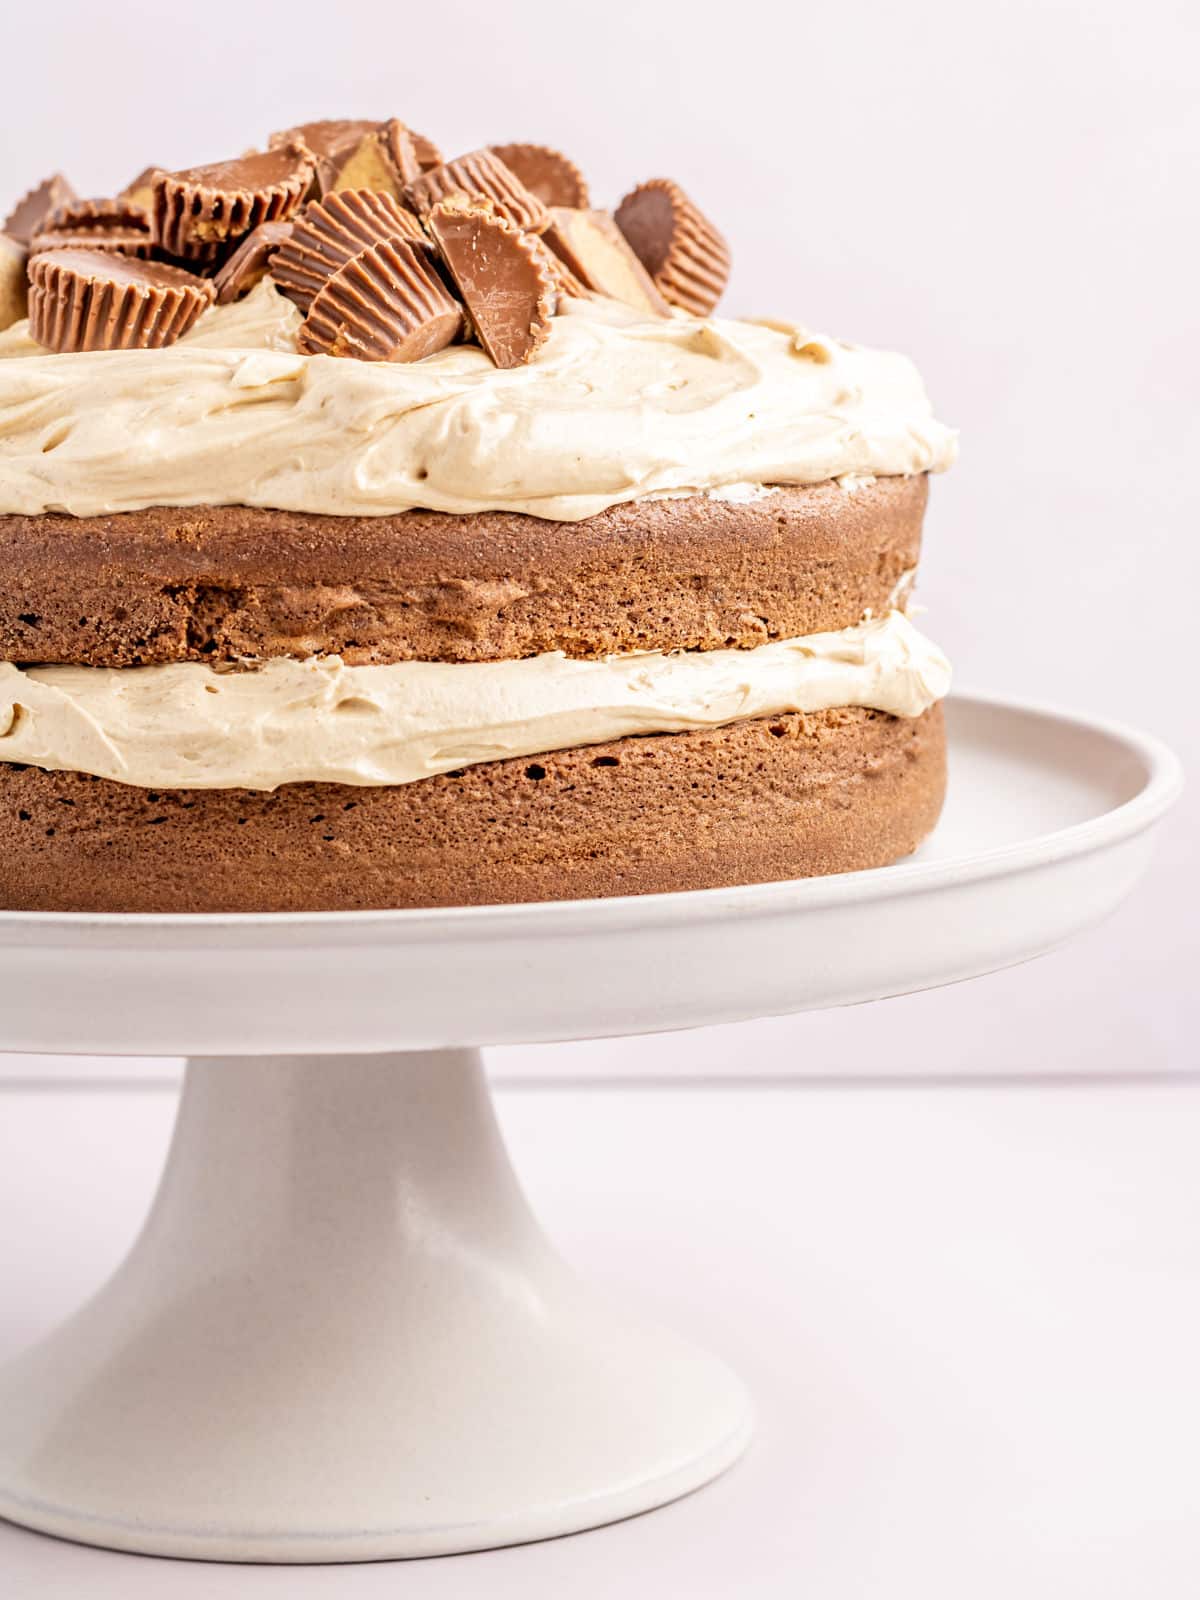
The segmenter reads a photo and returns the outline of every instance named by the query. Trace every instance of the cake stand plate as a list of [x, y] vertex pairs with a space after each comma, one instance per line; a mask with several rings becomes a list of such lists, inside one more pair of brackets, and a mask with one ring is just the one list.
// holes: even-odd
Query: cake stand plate
[[422, 912], [259, 916], [117, 916], [0, 913], [0, 1048], [26, 1052], [190, 1054], [172, 1151], [148, 1223], [118, 1273], [63, 1327], [0, 1371], [0, 1515], [43, 1531], [110, 1547], [182, 1557], [280, 1562], [346, 1561], [467, 1551], [563, 1534], [646, 1510], [698, 1487], [731, 1464], [749, 1439], [749, 1404], [739, 1381], [716, 1360], [590, 1291], [560, 1262], [526, 1206], [498, 1135], [476, 1046], [669, 1029], [858, 1002], [967, 978], [1039, 955], [1114, 909], [1148, 861], [1151, 829], [1179, 791], [1179, 765], [1161, 745], [1128, 729], [962, 696], [951, 703], [952, 792], [943, 824], [915, 859], [893, 868], [832, 878], [643, 898]]

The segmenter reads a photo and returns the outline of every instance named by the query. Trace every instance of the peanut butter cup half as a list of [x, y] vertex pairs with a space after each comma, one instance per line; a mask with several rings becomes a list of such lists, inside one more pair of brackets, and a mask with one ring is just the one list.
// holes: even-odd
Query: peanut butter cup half
[[370, 361], [415, 362], [447, 346], [459, 336], [463, 327], [462, 307], [454, 301], [422, 250], [401, 239], [384, 240], [359, 252], [331, 276], [314, 299], [297, 340], [301, 354], [356, 358]]
[[28, 245], [36, 233], [42, 230], [50, 213], [58, 206], [75, 197], [75, 190], [61, 174], [55, 174], [40, 183], [22, 197], [0, 226], [0, 230], [21, 243]]
[[530, 143], [493, 144], [490, 148], [529, 190], [548, 207], [559, 206], [586, 208], [590, 203], [588, 186], [580, 169], [563, 153], [552, 147]]
[[604, 211], [559, 207], [551, 210], [551, 225], [544, 236], [547, 244], [585, 288], [622, 302], [651, 315], [664, 316], [669, 313], [669, 306], [611, 216]]
[[80, 249], [114, 253], [147, 260], [154, 255], [154, 246], [151, 234], [143, 229], [112, 225], [78, 229], [64, 228], [46, 230], [35, 235], [29, 247], [31, 257], [53, 250], [66, 249]]
[[432, 247], [414, 214], [388, 194], [365, 190], [349, 190], [326, 195], [322, 200], [309, 203], [295, 223], [290, 238], [277, 250], [271, 269], [276, 285], [305, 313], [315, 297], [342, 265], [366, 248], [387, 240], [404, 239], [427, 254]]
[[24, 244], [4, 233], [0, 233], [0, 333], [27, 315], [27, 270], [28, 252]]
[[409, 128], [410, 136], [420, 169], [424, 172], [444, 164], [444, 156], [438, 145], [431, 139]]
[[555, 285], [539, 240], [522, 232], [490, 208], [467, 208], [445, 203], [432, 208], [426, 225], [463, 299], [480, 343], [498, 368], [512, 368], [527, 362], [547, 339], [555, 303]]
[[550, 212], [539, 198], [531, 192], [491, 149], [479, 149], [425, 172], [406, 187], [404, 199], [422, 219], [438, 204], [457, 195], [469, 200], [482, 198], [490, 201], [500, 215], [518, 228], [540, 234], [551, 224]]
[[652, 179], [638, 186], [622, 200], [615, 214], [616, 223], [666, 301], [696, 316], [707, 316], [715, 308], [726, 286], [731, 266], [730, 252], [724, 238], [678, 185], [669, 179]]
[[43, 221], [38, 233], [59, 232], [79, 235], [92, 231], [105, 231], [113, 228], [136, 230], [149, 235], [152, 226], [148, 208], [122, 195], [111, 198], [72, 198], [53, 207]]
[[243, 239], [235, 251], [222, 265], [212, 279], [218, 304], [226, 304], [237, 300], [257, 285], [270, 269], [273, 255], [291, 236], [293, 225], [289, 222], [268, 222], [262, 224]]

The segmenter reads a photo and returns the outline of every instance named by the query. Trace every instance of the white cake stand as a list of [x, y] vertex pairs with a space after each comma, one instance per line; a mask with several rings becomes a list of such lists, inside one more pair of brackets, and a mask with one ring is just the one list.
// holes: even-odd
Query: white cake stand
[[1157, 742], [1109, 725], [963, 697], [951, 705], [952, 785], [946, 820], [916, 860], [887, 870], [758, 887], [606, 901], [424, 912], [224, 917], [0, 914], [0, 1048], [38, 1052], [188, 1053], [192, 1061], [166, 1172], [145, 1229], [115, 1277], [63, 1327], [0, 1372], [0, 1515], [44, 1531], [103, 1546], [182, 1557], [279, 1562], [346, 1561], [466, 1551], [569, 1533], [645, 1510], [699, 1487], [733, 1462], [750, 1436], [749, 1404], [739, 1381], [718, 1362], [586, 1288], [557, 1258], [527, 1208], [498, 1135], [475, 1046], [671, 1029], [864, 1001], [963, 979], [1037, 956], [1113, 910], [1147, 864], [1151, 829], [1179, 790], [1178, 763]]

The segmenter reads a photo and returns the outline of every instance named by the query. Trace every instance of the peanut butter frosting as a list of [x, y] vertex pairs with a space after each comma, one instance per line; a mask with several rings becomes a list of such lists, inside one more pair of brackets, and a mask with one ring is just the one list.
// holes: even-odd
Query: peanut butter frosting
[[574, 748], [632, 736], [718, 727], [747, 719], [856, 706], [916, 718], [949, 691], [950, 670], [944, 655], [897, 610], [854, 627], [740, 650], [630, 654], [595, 660], [572, 660], [559, 653], [480, 663], [405, 662], [382, 666], [349, 667], [336, 657], [273, 660], [252, 671], [217, 672], [204, 663], [184, 663], [124, 669], [0, 665], [0, 760], [56, 771], [82, 772], [145, 788], [272, 790], [285, 783], [309, 781], [368, 786], [403, 784], [475, 764]]
[[542, 348], [525, 366], [498, 371], [481, 349], [460, 344], [408, 365], [297, 354], [300, 314], [267, 277], [245, 299], [204, 311], [189, 334], [167, 349], [50, 353], [31, 339], [25, 321], [0, 334], [0, 514], [97, 516], [155, 506], [231, 504], [338, 515], [391, 515], [415, 508], [458, 513], [501, 510], [570, 522], [647, 495], [720, 491], [731, 485], [802, 484], [943, 470], [954, 460], [955, 434], [935, 419], [918, 373], [906, 357], [842, 343], [782, 322], [765, 324], [683, 314], [651, 318], [602, 299], [565, 300]]

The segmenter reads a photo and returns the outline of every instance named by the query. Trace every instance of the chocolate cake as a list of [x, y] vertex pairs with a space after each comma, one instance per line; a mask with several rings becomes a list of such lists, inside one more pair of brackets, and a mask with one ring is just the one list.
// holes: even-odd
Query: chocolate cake
[[929, 481], [955, 453], [909, 362], [779, 323], [715, 317], [731, 264], [724, 237], [675, 181], [644, 181], [611, 213], [595, 208], [580, 166], [550, 146], [509, 142], [445, 161], [428, 139], [395, 118], [302, 124], [270, 136], [263, 152], [170, 173], [152, 169], [110, 198], [82, 199], [57, 175], [21, 199], [0, 232], [0, 906], [13, 909], [162, 912], [321, 910], [481, 904], [706, 888], [879, 867], [912, 852], [935, 824], [944, 797], [946, 660], [907, 618]]

